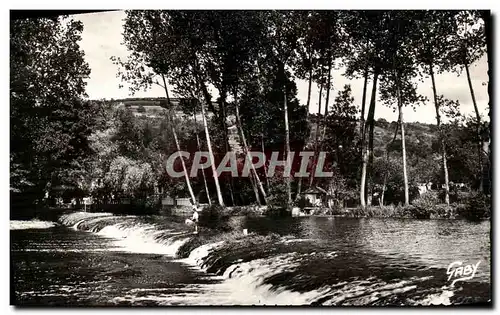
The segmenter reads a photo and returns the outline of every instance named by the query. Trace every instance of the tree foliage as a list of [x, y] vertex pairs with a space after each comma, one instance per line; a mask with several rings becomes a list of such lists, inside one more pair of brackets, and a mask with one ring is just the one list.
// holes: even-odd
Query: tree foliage
[[85, 95], [85, 80], [91, 72], [84, 58], [84, 54], [78, 45], [83, 27], [82, 22], [60, 18], [48, 19], [34, 19], [11, 20], [10, 62], [11, 146], [11, 190], [27, 193], [25, 198], [33, 200], [40, 199], [51, 186], [67, 180], [67, 170], [83, 170], [83, 160], [86, 155], [91, 154], [87, 138], [90, 134], [94, 125], [94, 118], [99, 110], [99, 103], [82, 100]]

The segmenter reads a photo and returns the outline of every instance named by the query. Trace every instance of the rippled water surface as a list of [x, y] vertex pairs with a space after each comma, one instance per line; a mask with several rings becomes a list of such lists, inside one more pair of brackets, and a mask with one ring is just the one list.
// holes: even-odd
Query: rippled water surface
[[[246, 228], [253, 234], [234, 242], [214, 242], [194, 249], [186, 259], [178, 259], [175, 254], [181, 245], [197, 236], [167, 218], [126, 216], [118, 217], [107, 214], [74, 213], [60, 218], [58, 224], [40, 221], [11, 221], [11, 273], [13, 288], [11, 299], [14, 305], [64, 305], [103, 306], [126, 305], [140, 306], [159, 305], [367, 305], [414, 305], [490, 303], [490, 222], [471, 223], [466, 221], [438, 220], [353, 219], [332, 217], [309, 217], [280, 219], [258, 218], [234, 218], [239, 230]], [[474, 278], [457, 282], [452, 286], [447, 274], [447, 267], [456, 260], [465, 264], [479, 264]]]

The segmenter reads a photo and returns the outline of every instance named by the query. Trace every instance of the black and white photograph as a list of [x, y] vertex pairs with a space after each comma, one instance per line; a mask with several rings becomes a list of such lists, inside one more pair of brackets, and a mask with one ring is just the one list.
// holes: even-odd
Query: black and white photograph
[[226, 306], [292, 306], [367, 307], [492, 307], [492, 195], [493, 191], [492, 70], [493, 15], [490, 10], [365, 10], [359, 9], [257, 10], [158, 9], [150, 10], [39, 11], [10, 10], [9, 32], [9, 121], [4, 127], [9, 131], [10, 283], [11, 308]]

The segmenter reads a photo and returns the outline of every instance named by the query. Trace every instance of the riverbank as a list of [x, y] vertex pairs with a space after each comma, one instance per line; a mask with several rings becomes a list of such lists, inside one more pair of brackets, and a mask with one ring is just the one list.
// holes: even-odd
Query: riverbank
[[413, 205], [405, 206], [369, 206], [364, 209], [360, 207], [356, 208], [336, 210], [332, 212], [334, 215], [339, 216], [357, 218], [388, 218], [411, 219], [437, 219], [466, 220], [477, 221], [490, 219], [491, 210], [481, 209], [468, 209], [466, 204], [453, 204], [449, 206], [442, 204], [435, 205], [424, 208]]
[[443, 204], [427, 204], [423, 205], [417, 202], [411, 205], [405, 206], [400, 205], [378, 206], [368, 206], [364, 208], [359, 207], [347, 208], [314, 208], [302, 209], [296, 208], [296, 211], [290, 212], [283, 208], [267, 210], [267, 208], [250, 206], [246, 207], [235, 207], [221, 208], [217, 206], [213, 206], [204, 210], [210, 213], [213, 221], [234, 216], [261, 216], [278, 217], [282, 216], [315, 217], [336, 217], [359, 218], [375, 218], [414, 219], [436, 219], [467, 220], [474, 221], [489, 220], [491, 216], [491, 204], [477, 202], [470, 204], [460, 204], [454, 203], [449, 205]]

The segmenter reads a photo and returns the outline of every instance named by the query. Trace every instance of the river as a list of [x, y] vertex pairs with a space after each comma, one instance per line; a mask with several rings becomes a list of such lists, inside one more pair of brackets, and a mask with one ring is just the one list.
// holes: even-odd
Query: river
[[[110, 214], [74, 213], [61, 216], [57, 222], [34, 221], [11, 221], [11, 304], [23, 306], [128, 306], [205, 305], [450, 305], [478, 303], [491, 304], [490, 257], [490, 221], [475, 223], [458, 220], [411, 220], [363, 218], [309, 217], [275, 219], [267, 218], [235, 218], [237, 230], [242, 231], [245, 227], [251, 233], [246, 240], [229, 244], [222, 241], [207, 244], [190, 251], [189, 257], [181, 259], [176, 256], [177, 250], [190, 239], [198, 236], [163, 217], [114, 216]], [[473, 278], [457, 281], [452, 287], [453, 276], [450, 280], [446, 271], [452, 262], [478, 266]]]

